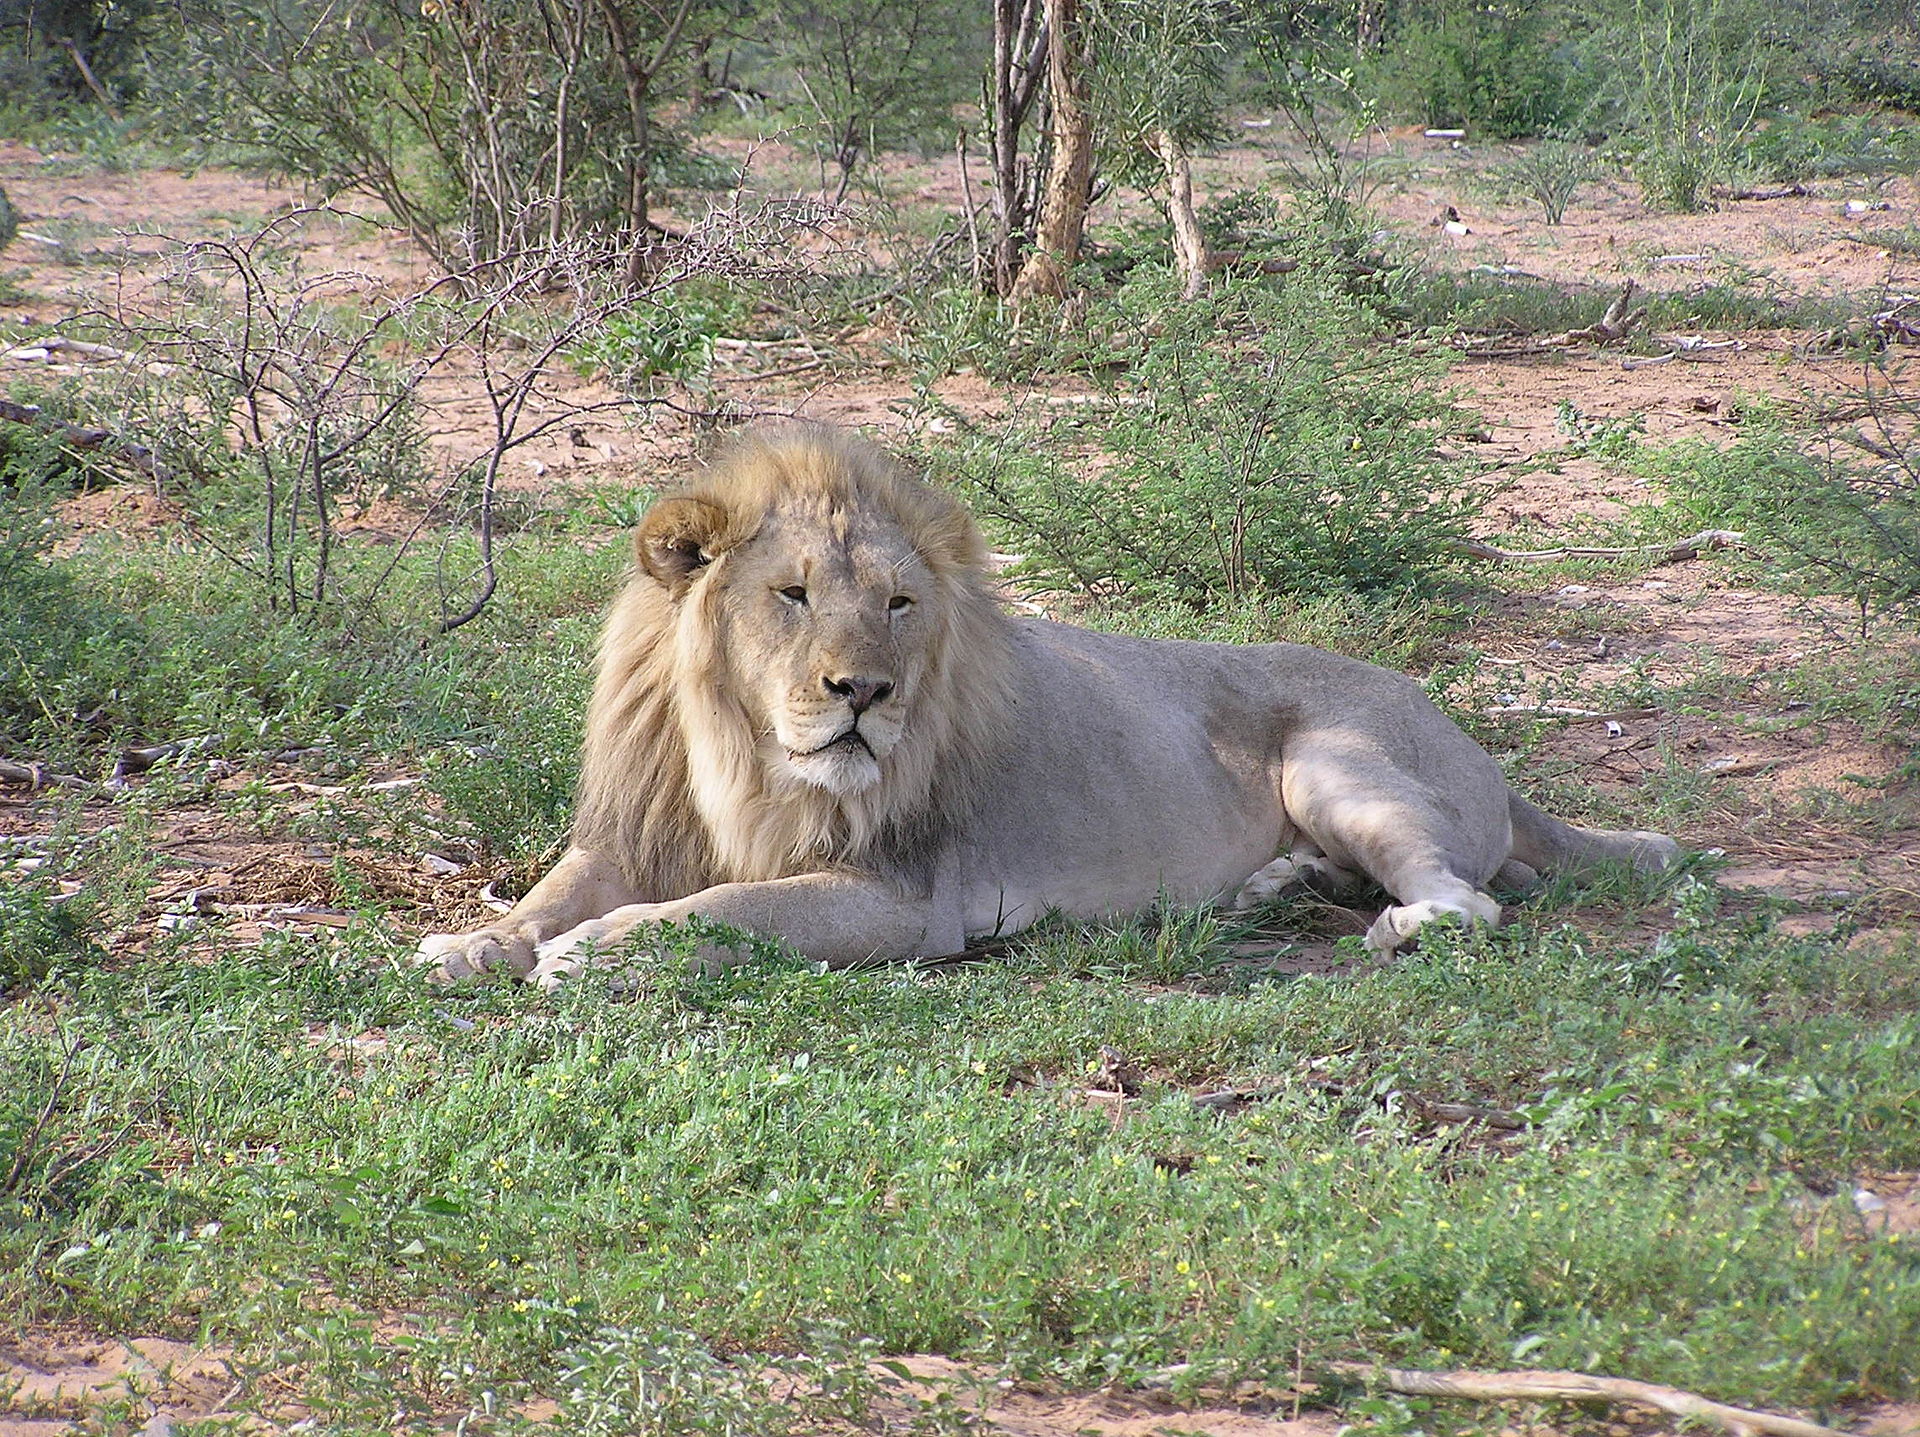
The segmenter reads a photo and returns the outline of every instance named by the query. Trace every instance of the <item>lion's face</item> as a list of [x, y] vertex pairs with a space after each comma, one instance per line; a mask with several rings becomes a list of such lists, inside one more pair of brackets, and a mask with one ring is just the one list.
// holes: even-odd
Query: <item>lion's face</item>
[[857, 793], [879, 782], [884, 762], [903, 737], [920, 675], [930, 576], [902, 533], [881, 521], [854, 526], [813, 523], [803, 516], [777, 515], [715, 575], [726, 652], [741, 692], [752, 694], [779, 750], [776, 761], [807, 783], [841, 794]]
[[[846, 797], [880, 784], [888, 757], [904, 739], [927, 663], [932, 625], [943, 592], [935, 576], [900, 528], [885, 517], [796, 505], [766, 514], [751, 535], [716, 556], [709, 547], [698, 546], [684, 575], [668, 567], [666, 582], [684, 585], [683, 603], [698, 604], [728, 678], [725, 692], [748, 708], [763, 762], [812, 786]], [[658, 535], [673, 516], [650, 517], [648, 529]], [[706, 544], [725, 543], [722, 536], [709, 531]], [[664, 561], [676, 557], [669, 542]], [[652, 553], [664, 553], [656, 537]]]

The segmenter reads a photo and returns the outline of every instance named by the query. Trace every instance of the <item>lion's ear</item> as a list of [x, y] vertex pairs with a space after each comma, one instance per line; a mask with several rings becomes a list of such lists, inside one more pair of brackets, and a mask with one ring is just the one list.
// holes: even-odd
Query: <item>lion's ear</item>
[[636, 558], [643, 569], [677, 597], [683, 595], [700, 572], [722, 550], [729, 525], [727, 511], [709, 500], [682, 497], [663, 500], [649, 510], [634, 535]]

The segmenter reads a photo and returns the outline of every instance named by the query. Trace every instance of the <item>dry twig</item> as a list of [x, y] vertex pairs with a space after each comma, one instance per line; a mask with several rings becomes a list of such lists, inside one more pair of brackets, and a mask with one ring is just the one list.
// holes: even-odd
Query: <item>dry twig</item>
[[1504, 562], [1525, 562], [1548, 561], [1569, 558], [1608, 558], [1643, 553], [1659, 553], [1665, 563], [1694, 559], [1704, 552], [1746, 547], [1744, 535], [1737, 531], [1708, 529], [1679, 540], [1645, 545], [1613, 547], [1567, 546], [1536, 550], [1508, 550], [1477, 540], [1459, 540], [1454, 547], [1473, 556]]
[[1790, 1417], [1730, 1406], [1678, 1389], [1632, 1380], [1561, 1371], [1515, 1371], [1497, 1372], [1466, 1370], [1439, 1372], [1391, 1368], [1357, 1363], [1338, 1363], [1334, 1369], [1345, 1376], [1378, 1382], [1393, 1391], [1407, 1395], [1457, 1397], [1481, 1401], [1597, 1401], [1650, 1408], [1679, 1417], [1700, 1419], [1740, 1437], [1842, 1437], [1834, 1429]]

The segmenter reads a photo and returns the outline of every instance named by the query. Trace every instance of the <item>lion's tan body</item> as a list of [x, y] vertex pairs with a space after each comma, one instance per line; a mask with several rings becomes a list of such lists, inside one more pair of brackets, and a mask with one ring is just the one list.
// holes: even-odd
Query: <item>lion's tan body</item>
[[980, 535], [958, 504], [897, 471], [867, 445], [822, 431], [796, 428], [748, 439], [683, 495], [657, 504], [636, 536], [639, 569], [609, 618], [588, 725], [574, 847], [514, 911], [478, 933], [429, 936], [420, 951], [450, 979], [498, 967], [552, 986], [641, 925], [702, 915], [771, 937], [828, 963], [954, 953], [975, 937], [1015, 932], [1051, 911], [1106, 918], [1158, 902], [1256, 901], [1304, 884], [1339, 890], [1369, 877], [1395, 897], [1368, 934], [1373, 948], [1389, 952], [1435, 916], [1496, 922], [1500, 908], [1483, 890], [1496, 871], [1580, 867], [1608, 859], [1662, 866], [1678, 851], [1660, 834], [1581, 831], [1549, 817], [1509, 792], [1498, 765], [1402, 676], [1313, 648], [1149, 641], [1006, 617], [989, 594]]

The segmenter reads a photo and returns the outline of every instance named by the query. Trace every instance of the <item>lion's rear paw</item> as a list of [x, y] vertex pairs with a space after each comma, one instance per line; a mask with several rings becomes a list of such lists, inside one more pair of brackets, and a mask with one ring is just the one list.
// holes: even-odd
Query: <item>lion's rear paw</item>
[[1279, 857], [1249, 877], [1234, 896], [1232, 907], [1237, 910], [1250, 909], [1270, 900], [1310, 892], [1326, 896], [1337, 896], [1355, 888], [1359, 876], [1323, 857]]
[[1370, 927], [1365, 938], [1366, 947], [1380, 957], [1388, 956], [1415, 939], [1426, 924], [1438, 921], [1452, 922], [1464, 926], [1479, 923], [1497, 925], [1502, 914], [1499, 904], [1484, 894], [1475, 893], [1460, 899], [1429, 900], [1386, 908]]
[[584, 959], [566, 954], [556, 954], [541, 958], [528, 976], [528, 982], [547, 993], [555, 993], [568, 982], [579, 977], [586, 967]]
[[1250, 876], [1239, 889], [1232, 900], [1232, 909], [1244, 911], [1303, 887], [1304, 882], [1295, 863], [1285, 857], [1276, 859]]
[[464, 982], [483, 975], [503, 973], [516, 978], [526, 975], [534, 965], [535, 957], [532, 943], [522, 935], [496, 928], [461, 934], [431, 934], [423, 937], [416, 951], [416, 961], [429, 967], [428, 981], [444, 985]]
[[591, 962], [595, 951], [620, 938], [629, 926], [608, 917], [587, 920], [537, 945], [534, 951], [536, 961], [526, 981], [549, 993], [557, 991], [565, 982], [579, 976]]

